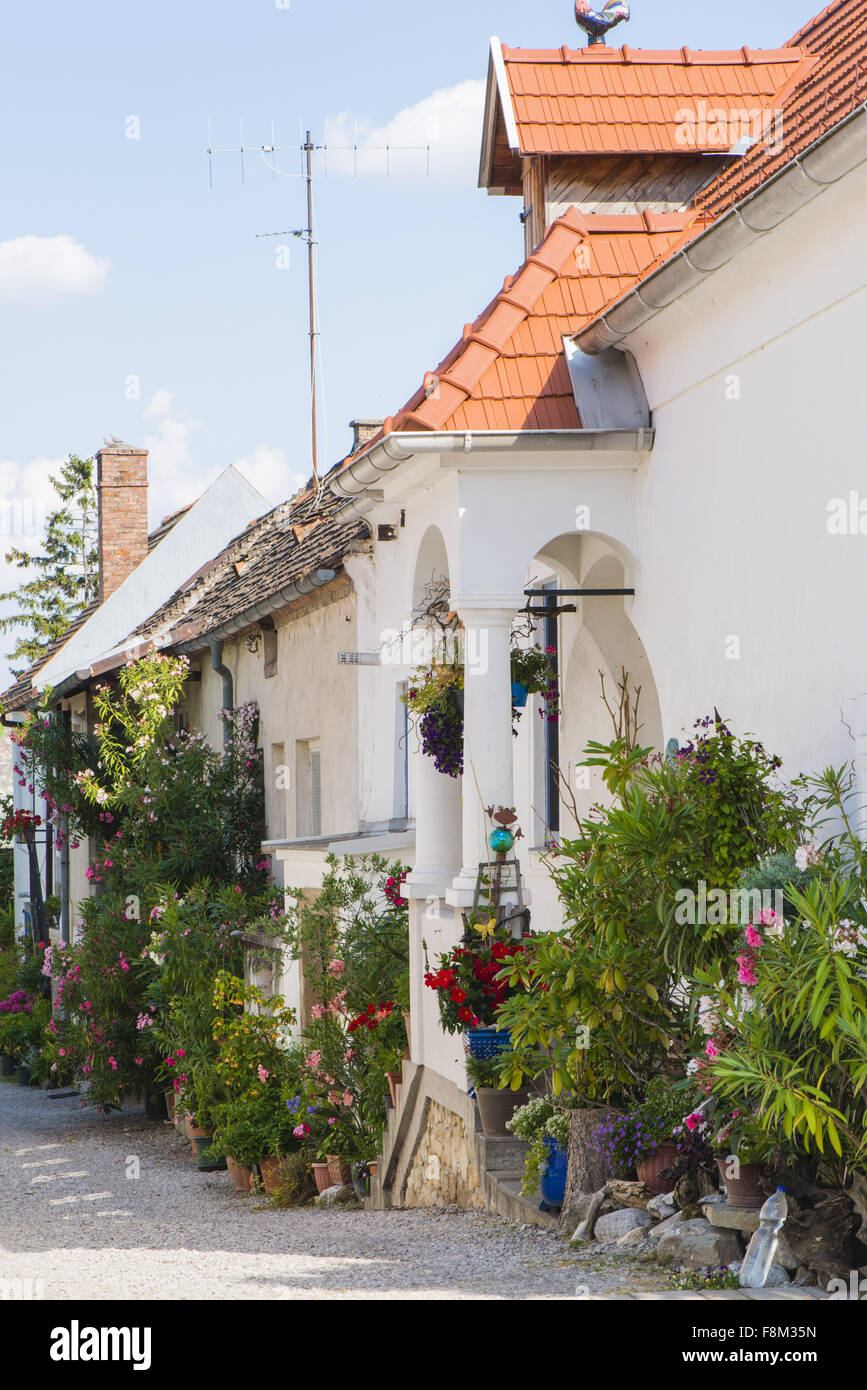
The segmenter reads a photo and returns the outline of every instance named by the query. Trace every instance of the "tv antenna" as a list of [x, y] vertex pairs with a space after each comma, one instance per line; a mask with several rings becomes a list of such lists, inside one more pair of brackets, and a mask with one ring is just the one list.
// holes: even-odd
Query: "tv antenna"
[[[327, 159], [330, 152], [342, 151], [354, 155], [354, 178], [358, 176], [358, 153], [384, 152], [386, 157], [385, 176], [391, 176], [391, 154], [399, 152], [423, 152], [426, 158], [425, 177], [430, 175], [430, 146], [359, 145], [357, 140], [351, 145], [314, 144], [309, 129], [303, 142], [298, 145], [277, 145], [273, 121], [271, 143], [255, 146], [245, 145], [243, 121], [240, 130], [240, 145], [233, 147], [214, 147], [212, 141], [211, 122], [209, 118], [208, 132], [209, 184], [214, 187], [214, 155], [235, 154], [240, 157], [241, 183], [246, 181], [245, 156], [259, 155], [274, 177], [302, 178], [306, 182], [307, 226], [280, 232], [257, 234], [258, 238], [290, 235], [304, 241], [307, 246], [310, 359], [311, 435], [312, 468], [314, 487], [319, 488], [317, 412], [317, 339], [321, 336], [317, 327], [318, 317], [316, 278], [316, 251], [318, 244], [315, 233], [313, 154], [321, 152], [325, 157], [325, 177], [327, 177]], [[275, 156], [285, 152], [301, 153], [303, 170], [296, 175], [277, 168]]]

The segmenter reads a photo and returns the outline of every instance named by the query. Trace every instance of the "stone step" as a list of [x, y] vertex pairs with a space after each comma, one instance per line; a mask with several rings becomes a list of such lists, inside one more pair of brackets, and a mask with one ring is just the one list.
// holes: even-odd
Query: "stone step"
[[488, 1171], [500, 1171], [504, 1169], [516, 1169], [522, 1166], [529, 1146], [527, 1141], [509, 1136], [500, 1136], [490, 1137], [477, 1133], [475, 1137], [481, 1168]]
[[501, 1174], [489, 1174], [487, 1180], [490, 1204], [494, 1211], [508, 1220], [523, 1224], [530, 1224], [556, 1231], [558, 1227], [558, 1213], [543, 1212], [538, 1208], [542, 1197], [538, 1191], [532, 1198], [522, 1195], [520, 1178], [504, 1179]]

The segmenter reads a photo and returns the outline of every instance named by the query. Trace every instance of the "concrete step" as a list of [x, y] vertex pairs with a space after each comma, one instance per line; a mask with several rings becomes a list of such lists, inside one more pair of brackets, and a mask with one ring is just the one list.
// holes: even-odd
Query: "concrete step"
[[529, 1146], [527, 1141], [509, 1136], [504, 1137], [496, 1136], [491, 1138], [477, 1132], [475, 1137], [480, 1167], [487, 1171], [500, 1171], [506, 1169], [517, 1169], [522, 1167]]
[[542, 1212], [538, 1207], [542, 1195], [537, 1191], [533, 1197], [525, 1197], [521, 1191], [521, 1178], [513, 1178], [505, 1179], [501, 1174], [488, 1173], [487, 1182], [490, 1205], [495, 1212], [508, 1220], [523, 1224], [530, 1224], [556, 1231], [558, 1227], [559, 1213]]

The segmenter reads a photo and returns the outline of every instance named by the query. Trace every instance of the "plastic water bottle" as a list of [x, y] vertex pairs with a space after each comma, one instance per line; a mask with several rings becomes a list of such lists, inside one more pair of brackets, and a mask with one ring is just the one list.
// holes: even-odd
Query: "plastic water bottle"
[[788, 1206], [785, 1189], [779, 1186], [777, 1191], [765, 1202], [761, 1210], [759, 1228], [752, 1236], [740, 1273], [739, 1279], [741, 1287], [760, 1288], [765, 1286], [779, 1243], [779, 1235], [788, 1215]]

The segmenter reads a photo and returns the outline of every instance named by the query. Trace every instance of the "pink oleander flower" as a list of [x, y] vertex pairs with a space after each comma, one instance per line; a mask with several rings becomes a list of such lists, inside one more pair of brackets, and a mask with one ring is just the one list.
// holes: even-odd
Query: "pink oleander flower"
[[745, 934], [745, 938], [749, 946], [754, 949], [760, 948], [763, 943], [763, 939], [759, 931], [751, 924], [746, 929]]
[[758, 982], [753, 967], [754, 958], [751, 953], [745, 953], [737, 957], [738, 968], [738, 979], [739, 983], [747, 987], [754, 987]]
[[712, 1039], [709, 1039], [706, 1045], [705, 1051], [708, 1058], [713, 1059], [720, 1055], [719, 1049], [716, 1044]]
[[266, 1082], [270, 1074], [270, 1072], [260, 1063], [256, 1071], [261, 1082]]
[[298, 1138], [305, 1138], [310, 1132], [310, 1126], [305, 1123], [302, 1123], [295, 1127], [293, 1131], [294, 1136]]
[[333, 1117], [328, 1119], [328, 1126], [335, 1126], [337, 1123], [337, 1119]]
[[329, 971], [332, 975], [339, 976], [343, 974], [345, 970], [345, 962], [341, 959], [334, 959], [328, 967]]
[[318, 1021], [325, 1017], [327, 1011], [326, 1006], [319, 1004], [312, 1006], [311, 1013], [311, 1017], [313, 1021]]
[[117, 1072], [118, 1064], [116, 1060], [113, 1056], [109, 1056], [108, 1061], [113, 1070]]
[[343, 1096], [343, 1102], [344, 1106], [348, 1107], [352, 1105], [354, 1097], [350, 1091], [346, 1090]]
[[321, 1052], [317, 1050], [312, 1050], [305, 1059], [305, 1065], [309, 1070], [313, 1071], [317, 1070], [321, 1063]]
[[702, 1120], [701, 1114], [697, 1112], [694, 1112], [686, 1117], [684, 1121], [687, 1127], [691, 1132], [695, 1130]]
[[328, 1091], [327, 1096], [329, 1104], [335, 1105], [340, 1103], [340, 1097], [338, 1092], [332, 1089]]

